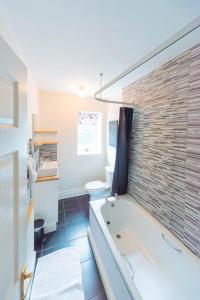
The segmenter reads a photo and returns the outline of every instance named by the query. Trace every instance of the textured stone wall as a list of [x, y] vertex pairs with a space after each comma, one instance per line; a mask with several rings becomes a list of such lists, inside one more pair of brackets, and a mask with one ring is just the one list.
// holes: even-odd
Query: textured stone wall
[[35, 148], [39, 149], [40, 159], [40, 160], [45, 161], [57, 161], [57, 144], [43, 144]]
[[131, 148], [129, 170], [129, 176], [128, 191], [133, 197], [137, 201], [147, 210], [179, 238], [183, 243], [195, 253], [200, 256], [200, 45], [198, 45], [186, 52], [124, 89], [124, 100], [128, 101], [133, 103], [135, 108], [132, 132]]

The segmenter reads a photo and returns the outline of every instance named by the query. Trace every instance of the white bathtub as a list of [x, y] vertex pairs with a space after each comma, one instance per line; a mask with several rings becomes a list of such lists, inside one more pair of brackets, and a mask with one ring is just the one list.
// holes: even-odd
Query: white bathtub
[[[89, 236], [105, 288], [109, 299], [116, 300], [127, 300], [131, 299], [140, 300], [200, 300], [200, 259], [194, 255], [173, 235], [152, 217], [128, 195], [124, 195], [114, 202], [114, 208], [110, 203], [106, 204], [104, 199], [90, 203], [90, 219]], [[106, 224], [109, 220], [109, 225]]]

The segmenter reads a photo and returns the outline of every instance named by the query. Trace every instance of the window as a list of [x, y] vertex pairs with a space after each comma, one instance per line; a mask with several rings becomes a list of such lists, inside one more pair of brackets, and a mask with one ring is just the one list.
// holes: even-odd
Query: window
[[102, 128], [102, 114], [97, 112], [78, 112], [77, 124], [78, 130], [78, 141], [77, 154], [79, 155], [100, 154], [101, 152]]

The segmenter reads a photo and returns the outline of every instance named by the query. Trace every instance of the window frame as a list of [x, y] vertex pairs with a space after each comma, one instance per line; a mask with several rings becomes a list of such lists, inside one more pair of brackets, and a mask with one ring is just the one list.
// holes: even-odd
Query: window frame
[[[101, 155], [102, 153], [102, 141], [103, 127], [102, 129], [103, 124], [102, 119], [103, 115], [102, 112], [96, 111], [88, 111], [80, 110], [78, 111], [77, 112], [76, 120], [77, 128], [77, 151], [76, 149], [77, 156], [88, 156]], [[92, 114], [98, 114], [100, 117], [100, 145], [99, 150], [98, 152], [88, 153], [87, 152], [83, 153], [79, 153], [78, 150], [79, 135], [78, 128], [79, 127], [78, 120], [78, 115], [79, 113]]]

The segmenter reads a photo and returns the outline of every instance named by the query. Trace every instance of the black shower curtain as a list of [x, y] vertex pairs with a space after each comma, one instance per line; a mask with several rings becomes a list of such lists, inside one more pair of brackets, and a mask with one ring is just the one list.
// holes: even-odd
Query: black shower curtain
[[117, 146], [116, 151], [116, 156], [112, 188], [112, 192], [113, 196], [116, 192], [119, 195], [125, 194], [127, 192], [128, 176], [128, 167], [129, 147], [131, 135], [131, 131], [133, 114], [133, 108], [124, 107], [120, 107], [119, 123], [118, 132]]

